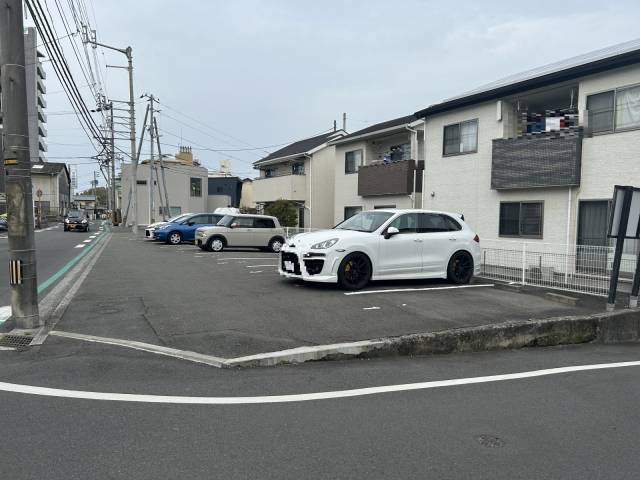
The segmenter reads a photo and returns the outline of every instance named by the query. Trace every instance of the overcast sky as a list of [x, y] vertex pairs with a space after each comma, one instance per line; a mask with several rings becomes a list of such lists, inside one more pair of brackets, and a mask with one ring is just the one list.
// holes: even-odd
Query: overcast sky
[[[160, 0], [84, 0], [100, 42], [133, 48], [136, 98], [145, 92], [156, 94], [163, 105], [159, 117], [164, 153], [175, 153], [171, 144], [191, 145], [204, 166], [215, 169], [221, 159], [231, 158], [233, 172], [243, 176], [254, 176], [251, 163], [266, 154], [263, 150], [221, 153], [199, 150], [198, 146], [213, 149], [238, 149], [278, 144], [326, 131], [346, 111], [348, 131], [355, 131], [373, 123], [412, 113], [433, 103], [505, 76], [640, 36], [640, 2], [565, 1], [509, 2], [389, 0], [331, 1], [188, 0], [180, 2]], [[46, 63], [49, 159], [78, 165], [79, 189], [87, 188], [96, 167], [79, 158], [96, 154], [71, 111], [50, 64]], [[124, 55], [98, 50], [108, 94], [115, 99], [128, 98], [126, 70], [104, 69], [104, 64], [124, 65]], [[86, 85], [67, 38], [62, 43], [78, 85]], [[65, 30], [52, 0], [49, 7], [60, 36]], [[81, 88], [88, 105], [95, 103], [87, 86]], [[140, 102], [137, 109], [139, 132], [145, 105]], [[129, 149], [127, 142], [119, 142], [122, 149]]]

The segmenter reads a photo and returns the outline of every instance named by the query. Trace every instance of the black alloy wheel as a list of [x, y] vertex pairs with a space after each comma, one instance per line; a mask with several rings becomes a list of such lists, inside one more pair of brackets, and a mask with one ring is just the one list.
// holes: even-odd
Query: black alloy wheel
[[363, 254], [359, 253], [353, 253], [344, 258], [339, 267], [338, 272], [338, 283], [342, 288], [350, 290], [359, 290], [366, 286], [370, 281], [372, 274], [372, 268], [370, 260]]
[[461, 251], [455, 253], [450, 259], [447, 271], [447, 279], [454, 284], [465, 284], [469, 283], [473, 275], [474, 267], [473, 259], [468, 252]]

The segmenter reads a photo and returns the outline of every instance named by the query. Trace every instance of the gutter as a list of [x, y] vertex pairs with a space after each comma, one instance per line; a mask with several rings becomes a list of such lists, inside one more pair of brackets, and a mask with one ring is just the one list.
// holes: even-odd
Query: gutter
[[344, 138], [330, 142], [328, 142], [328, 145], [336, 145], [349, 143], [354, 141], [379, 135], [380, 134], [388, 133], [396, 131], [401, 131], [405, 128], [409, 128], [408, 125], [410, 124], [402, 124], [398, 125], [384, 129], [371, 132], [347, 138]]

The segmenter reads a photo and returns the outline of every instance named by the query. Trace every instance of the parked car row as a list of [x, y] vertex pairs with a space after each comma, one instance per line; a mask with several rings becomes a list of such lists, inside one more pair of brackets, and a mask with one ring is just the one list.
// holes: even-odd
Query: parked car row
[[466, 224], [462, 215], [417, 209], [379, 209], [359, 213], [331, 229], [299, 234], [288, 239], [277, 218], [265, 215], [208, 213], [184, 214], [170, 220], [149, 226], [144, 233], [148, 238], [174, 245], [190, 241], [203, 250], [221, 253], [225, 248], [248, 247], [280, 253], [278, 272], [281, 276], [312, 282], [338, 283], [343, 289], [360, 290], [372, 280], [390, 280], [444, 278], [455, 284], [466, 284], [480, 271], [480, 251], [479, 237]]
[[285, 231], [280, 225], [276, 217], [262, 215], [231, 213], [233, 214], [211, 213], [197, 213], [180, 215], [166, 222], [159, 222], [148, 226], [145, 231], [146, 238], [163, 242], [174, 245], [186, 242], [194, 243], [203, 250], [218, 252], [222, 251], [226, 248], [247, 247], [262, 249], [278, 253], [281, 249], [285, 242]]

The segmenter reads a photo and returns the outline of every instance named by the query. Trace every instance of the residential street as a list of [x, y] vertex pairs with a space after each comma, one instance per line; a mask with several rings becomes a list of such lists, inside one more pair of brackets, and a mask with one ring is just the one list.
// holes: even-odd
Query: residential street
[[603, 478], [634, 479], [640, 466], [636, 453], [640, 367], [634, 366], [456, 386], [287, 403], [284, 396], [266, 404], [208, 405], [174, 404], [175, 398], [164, 397], [154, 404], [148, 396], [140, 402], [68, 398], [78, 391], [197, 397], [229, 397], [280, 396], [503, 374], [570, 366], [639, 360], [638, 345], [561, 347], [493, 353], [316, 363], [275, 369], [221, 370], [108, 346], [52, 339], [44, 346], [26, 353], [0, 352], [1, 382], [66, 389], [72, 392], [49, 391], [64, 398], [0, 391], [3, 412], [10, 412], [3, 420], [4, 441], [0, 444], [3, 476], [14, 478], [83, 479], [87, 478], [138, 479], [179, 478], [202, 479], [288, 478], [499, 479], [561, 478], [566, 479]]

